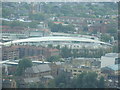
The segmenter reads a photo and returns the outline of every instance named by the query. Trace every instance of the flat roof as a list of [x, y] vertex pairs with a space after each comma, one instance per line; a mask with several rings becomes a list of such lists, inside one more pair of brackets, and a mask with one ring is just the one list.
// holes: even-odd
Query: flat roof
[[116, 65], [111, 65], [107, 67], [109, 68], [116, 71], [116, 70], [120, 70], [120, 67], [119, 66], [120, 64], [115, 64]]
[[118, 53], [108, 53], [104, 55], [107, 57], [118, 57]]

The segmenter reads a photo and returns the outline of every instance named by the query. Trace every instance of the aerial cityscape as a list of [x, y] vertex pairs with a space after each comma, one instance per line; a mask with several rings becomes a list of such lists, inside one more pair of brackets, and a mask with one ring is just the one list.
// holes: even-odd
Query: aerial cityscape
[[2, 10], [2, 16], [0, 19], [3, 22], [0, 26], [2, 34], [0, 40], [1, 62], [0, 60], [1, 70], [0, 79], [2, 82], [2, 88], [120, 88], [119, 83], [120, 68], [119, 67], [120, 63], [119, 52], [120, 46], [118, 41], [120, 40], [120, 36], [118, 16], [119, 4], [116, 2], [2, 2], [0, 10]]

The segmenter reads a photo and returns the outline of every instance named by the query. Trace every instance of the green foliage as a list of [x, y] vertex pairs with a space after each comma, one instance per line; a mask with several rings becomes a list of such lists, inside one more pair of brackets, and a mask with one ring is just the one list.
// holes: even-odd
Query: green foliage
[[58, 45], [57, 44], [56, 49], [60, 50], [60, 45]]
[[9, 17], [13, 12], [13, 10], [9, 8], [2, 8], [2, 17], [6, 18], [10, 18]]
[[48, 44], [47, 48], [48, 47], [49, 48], [53, 48], [53, 45], [52, 44]]
[[112, 49], [114, 50], [112, 50], [114, 53], [118, 53], [118, 45], [114, 45]]
[[12, 28], [17, 26], [24, 27], [25, 27], [25, 23], [18, 21], [9, 21], [11, 22], [7, 21], [2, 21], [2, 25], [10, 26]]
[[106, 33], [114, 34], [112, 33], [117, 33], [117, 29], [112, 27], [106, 31], [108, 32]]
[[44, 21], [45, 19], [45, 15], [42, 13], [39, 13], [35, 14], [30, 14], [29, 17], [31, 20]]
[[74, 32], [75, 29], [74, 28], [72, 25], [69, 25], [65, 26], [61, 24], [49, 24], [50, 27], [52, 32], [62, 32], [66, 33], [70, 32], [68, 33]]
[[44, 84], [40, 82], [38, 84], [38, 88], [46, 88]]
[[60, 12], [66, 16], [71, 14], [72, 10], [72, 8], [68, 5], [63, 5], [60, 10], [62, 11]]
[[[93, 5], [90, 3], [78, 3], [74, 4], [68, 3], [59, 5], [58, 3], [58, 5], [51, 3], [46, 3], [48, 4], [42, 3], [42, 11], [49, 16], [51, 15], [60, 16], [58, 17], [63, 16], [70, 16], [85, 17], [92, 18], [96, 17], [100, 15], [102, 16], [107, 15], [113, 15], [117, 14], [117, 8], [118, 8], [116, 3], [101, 3]], [[44, 20], [44, 16], [46, 16], [42, 13], [34, 14], [32, 15], [29, 13], [32, 8], [33, 10], [32, 4], [30, 4], [23, 2], [19, 4], [20, 3], [13, 3], [7, 2], [9, 3], [2, 3], [3, 8], [2, 8], [3, 13], [3, 17], [10, 17], [11, 15], [12, 14], [16, 16], [23, 15], [29, 15], [30, 17], [30, 19], [39, 20]], [[86, 14], [90, 11], [93, 13], [90, 14]]]
[[18, 76], [22, 75], [25, 69], [29, 67], [32, 67], [32, 61], [28, 59], [25, 58], [25, 59], [20, 60], [18, 64], [18, 66], [16, 72], [17, 77]]
[[99, 81], [98, 84], [98, 88], [104, 88], [105, 87], [105, 83], [104, 78], [105, 77], [101, 76]]
[[10, 26], [11, 22], [5, 21], [3, 19], [2, 24], [2, 25], [6, 26]]
[[40, 82], [36, 83], [32, 83], [28, 84], [28, 88], [46, 88], [44, 84]]
[[78, 76], [77, 79], [73, 79], [75, 80], [74, 83], [75, 83], [73, 87], [78, 88], [97, 88], [97, 74], [93, 72], [90, 72], [86, 73], [88, 72], [84, 72]]
[[12, 28], [17, 26], [21, 27], [24, 26], [24, 23], [19, 21], [12, 21], [10, 25]]
[[106, 49], [106, 50], [102, 48], [91, 50], [88, 49], [84, 47], [79, 51], [75, 49], [70, 49], [66, 46], [62, 48], [61, 49], [61, 53], [59, 54], [63, 57], [61, 58], [75, 57], [73, 58], [80, 57], [93, 58], [99, 58], [105, 54], [106, 53], [112, 52], [110, 50]]
[[60, 59], [61, 61], [60, 56], [52, 56], [48, 58], [47, 57], [47, 61], [51, 62], [60, 61]]
[[101, 37], [101, 41], [106, 42], [112, 41], [111, 40], [111, 36], [107, 34], [102, 34]]
[[62, 48], [61, 49], [61, 55], [64, 59], [65, 58], [71, 57], [71, 50], [66, 46]]
[[38, 87], [37, 83], [31, 83], [27, 86], [30, 88], [37, 88]]
[[84, 72], [80, 74], [77, 78], [73, 79], [73, 82], [71, 82], [75, 84], [72, 84], [72, 87], [75, 88], [104, 88], [104, 79], [102, 78], [100, 78], [100, 80], [97, 79], [98, 75], [94, 72]]
[[[78, 76], [73, 78], [74, 79], [71, 79], [69, 73], [63, 72], [61, 74], [56, 77], [55, 77], [54, 81], [50, 82], [52, 81], [48, 82], [51, 83], [55, 85], [54, 87], [61, 88], [104, 88], [105, 87], [104, 83], [105, 85], [104, 78], [102, 77], [101, 76], [99, 80], [98, 77], [97, 73], [93, 72], [83, 72], [79, 75]], [[49, 89], [49, 86], [48, 87]]]
[[56, 87], [61, 88], [66, 88], [66, 87], [69, 83], [70, 79], [69, 74], [65, 72], [63, 72], [55, 78], [55, 81]]
[[56, 87], [55, 84], [55, 80], [49, 80], [47, 87], [48, 88], [55, 88]]
[[37, 28], [38, 24], [38, 22], [37, 21], [33, 21], [29, 23], [28, 22], [28, 27], [33, 28]]
[[4, 21], [3, 19], [2, 24], [2, 25], [9, 26], [12, 28], [17, 26], [22, 27], [28, 28], [27, 27], [33, 28], [37, 28], [37, 27], [39, 23], [37, 21], [27, 22], [16, 21], [12, 21], [8, 22], [10, 21]]
[[84, 26], [83, 29], [83, 31], [87, 32], [88, 31], [88, 27], [86, 26]]

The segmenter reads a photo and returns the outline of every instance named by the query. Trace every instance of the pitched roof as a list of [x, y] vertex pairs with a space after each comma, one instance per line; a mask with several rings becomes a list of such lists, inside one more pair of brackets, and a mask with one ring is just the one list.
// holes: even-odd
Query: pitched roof
[[33, 78], [25, 78], [24, 81], [26, 83], [39, 82], [40, 81], [39, 77], [35, 77]]
[[50, 75], [47, 75], [42, 77], [49, 79], [54, 79], [54, 77]]
[[26, 73], [35, 73], [44, 72], [52, 70], [51, 69], [48, 64], [39, 64], [41, 65], [33, 66], [31, 67], [26, 69], [25, 72]]
[[39, 72], [41, 72], [50, 71], [51, 69], [48, 64], [43, 64], [36, 66], [39, 70]]

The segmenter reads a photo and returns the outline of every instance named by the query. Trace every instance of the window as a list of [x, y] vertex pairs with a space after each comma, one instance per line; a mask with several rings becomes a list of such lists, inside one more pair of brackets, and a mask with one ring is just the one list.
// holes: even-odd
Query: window
[[77, 72], [77, 70], [74, 70], [74, 72]]
[[78, 70], [78, 72], [83, 72], [80, 70]]
[[73, 75], [78, 75], [76, 73]]

